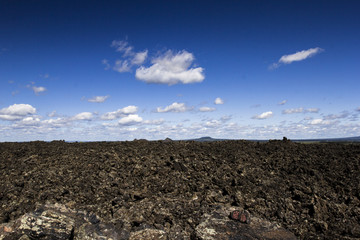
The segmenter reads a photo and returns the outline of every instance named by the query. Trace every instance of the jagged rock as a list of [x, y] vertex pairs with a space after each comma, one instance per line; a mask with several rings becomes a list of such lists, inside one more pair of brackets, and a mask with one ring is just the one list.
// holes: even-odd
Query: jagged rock
[[162, 140], [165, 142], [173, 142], [173, 140], [169, 138], [164, 139], [166, 140]]
[[122, 236], [126, 236], [126, 232], [122, 232], [117, 230], [114, 225], [107, 223], [105, 224], [100, 221], [96, 215], [87, 212], [72, 210], [63, 205], [57, 204], [47, 204], [43, 205], [39, 205], [35, 211], [25, 214], [14, 221], [0, 225], [0, 240], [25, 239], [29, 238], [32, 239], [55, 240], [78, 239], [99, 239], [103, 240], [120, 239], [127, 239], [129, 238], [119, 238]]
[[[281, 227], [278, 223], [272, 223], [266, 220], [258, 218], [253, 216], [250, 223], [248, 224], [241, 223], [238, 219], [231, 219], [228, 215], [236, 210], [234, 207], [227, 207], [229, 208], [219, 206], [213, 212], [204, 214], [201, 222], [196, 228], [196, 236], [203, 240], [214, 240], [221, 239], [225, 240], [236, 239], [249, 239], [247, 240], [256, 239], [265, 239], [263, 240], [272, 239], [296, 240], [295, 235]], [[239, 211], [239, 215], [240, 213], [243, 211]]]
[[123, 231], [119, 231], [115, 230], [113, 225], [111, 224], [97, 223], [99, 224], [84, 223], [86, 224], [81, 225], [78, 230], [77, 228], [75, 231], [75, 240], [125, 240], [129, 238], [129, 232], [124, 230]]
[[168, 238], [166, 232], [162, 230], [155, 229], [151, 229], [147, 228], [149, 229], [145, 229], [137, 231], [131, 233], [129, 240], [141, 240], [145, 239], [160, 240], [167, 240]]
[[[300, 239], [360, 239], [360, 221], [359, 160], [360, 144], [320, 143], [304, 144], [288, 141], [253, 142], [249, 141], [217, 141], [213, 142], [175, 141], [169, 143], [162, 141], [89, 142], [84, 143], [46, 142], [0, 143], [0, 236], [11, 236], [15, 239], [28, 236], [12, 230], [14, 222], [25, 214], [33, 211], [38, 203], [43, 204], [47, 202], [62, 204], [68, 208], [60, 209], [60, 213], [75, 220], [74, 229], [74, 239], [82, 225], [85, 230], [93, 229], [85, 226], [97, 226], [103, 231], [102, 224], [110, 223], [116, 226], [115, 231], [129, 237], [131, 232], [139, 231], [138, 226], [144, 223], [167, 233], [169, 239], [196, 239], [195, 229], [203, 221], [202, 216], [206, 213], [210, 214], [216, 205], [231, 206], [248, 210], [252, 215], [276, 222], [293, 233]], [[237, 225], [253, 225], [235, 221]]]

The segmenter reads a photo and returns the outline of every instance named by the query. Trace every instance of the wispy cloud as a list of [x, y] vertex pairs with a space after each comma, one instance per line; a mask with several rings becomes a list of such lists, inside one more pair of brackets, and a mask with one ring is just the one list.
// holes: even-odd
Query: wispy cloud
[[268, 67], [270, 68], [268, 69], [273, 69], [277, 68], [283, 64], [291, 64], [292, 62], [301, 61], [302, 61], [315, 55], [323, 51], [325, 51], [324, 50], [318, 47], [314, 48], [312, 48], [305, 50], [300, 51], [293, 54], [285, 55], [282, 56], [278, 61], [278, 62], [274, 63]]
[[135, 65], [140, 65], [144, 62], [147, 57], [148, 53], [148, 50], [144, 50], [146, 51], [136, 53], [131, 61], [132, 64]]
[[317, 108], [311, 108], [305, 109], [302, 107], [298, 108], [288, 109], [282, 111], [283, 114], [287, 114], [302, 113], [318, 113], [319, 111], [319, 109]]
[[47, 73], [43, 74], [40, 74], [39, 76], [44, 79], [47, 79], [51, 76]]
[[130, 72], [131, 70], [131, 66], [128, 61], [129, 60], [117, 60], [114, 65], [113, 70], [121, 73], [124, 72]]
[[206, 107], [200, 107], [199, 110], [201, 112], [212, 112], [216, 110], [216, 108]]
[[46, 88], [41, 86], [37, 87], [38, 86], [33, 86], [32, 89], [37, 96], [39, 94], [46, 91], [47, 89]]
[[133, 55], [133, 47], [129, 45], [130, 44], [126, 41], [123, 41], [113, 40], [111, 46], [115, 48], [117, 52], [122, 52], [126, 58], [126, 56], [128, 56]]
[[11, 121], [16, 120], [22, 119], [30, 115], [32, 115], [36, 113], [36, 108], [28, 104], [13, 104], [6, 108], [0, 109], [0, 119], [7, 120]]
[[284, 100], [280, 102], [279, 101], [278, 105], [285, 105], [287, 102], [287, 100]]
[[152, 65], [149, 67], [140, 66], [136, 71], [136, 75], [135, 75], [137, 79], [148, 83], [154, 83], [172, 85], [181, 83], [183, 84], [198, 83], [203, 81], [205, 77], [203, 73], [204, 69], [200, 67], [192, 68], [191, 66], [195, 58], [194, 58], [193, 54], [184, 50], [176, 53], [174, 53], [170, 50], [164, 54], [152, 60]]
[[47, 117], [53, 117], [57, 116], [57, 114], [55, 110], [53, 111], [47, 115], [49, 116]]
[[192, 108], [186, 106], [185, 103], [179, 103], [175, 102], [170, 105], [165, 107], [166, 108], [158, 107], [156, 110], [156, 112], [161, 113], [174, 112], [178, 113], [181, 112], [185, 112], [191, 110]]
[[[113, 70], [121, 73], [124, 72], [131, 72], [132, 68], [136, 65], [138, 66], [144, 63], [148, 55], [148, 50], [137, 52], [134, 51], [134, 47], [130, 45], [127, 41], [122, 41], [114, 40], [111, 45], [111, 47], [115, 48], [117, 52], [123, 53], [122, 58], [123, 59], [120, 59], [116, 60], [114, 65], [112, 68]], [[111, 65], [107, 59], [103, 59], [101, 63], [105, 65], [105, 70], [111, 69]]]
[[267, 119], [273, 116], [273, 112], [271, 111], [267, 111], [269, 112], [265, 112], [258, 115], [256, 115], [251, 118], [256, 119], [262, 120], [263, 119]]
[[166, 121], [162, 118], [160, 119], [150, 120], [146, 120], [142, 122], [144, 125], [160, 125], [164, 123]]
[[103, 59], [102, 62], [103, 66], [104, 64], [105, 66], [104, 70], [109, 70], [111, 67], [108, 60], [107, 59]]
[[341, 119], [346, 118], [350, 115], [349, 112], [345, 111], [339, 114], [331, 114], [324, 116], [325, 121], [326, 120], [330, 120]]
[[96, 96], [87, 100], [88, 102], [97, 103], [102, 103], [106, 101], [109, 97], [108, 95], [104, 96]]
[[214, 102], [214, 104], [219, 105], [224, 104], [224, 100], [219, 97], [217, 97]]

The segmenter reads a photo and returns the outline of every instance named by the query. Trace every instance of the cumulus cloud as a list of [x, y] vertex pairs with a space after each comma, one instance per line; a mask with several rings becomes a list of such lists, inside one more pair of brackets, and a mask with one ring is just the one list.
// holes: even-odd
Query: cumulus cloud
[[302, 107], [298, 108], [288, 109], [282, 111], [283, 114], [287, 114], [302, 113], [318, 113], [319, 111], [319, 109], [317, 108], [311, 108], [305, 109]]
[[22, 119], [28, 116], [36, 113], [36, 108], [35, 108], [28, 104], [13, 104], [6, 108], [1, 109], [0, 112], [0, 119], [7, 120], [11, 120], [9, 121]]
[[109, 98], [108, 94], [107, 96], [96, 96], [87, 100], [88, 102], [97, 103], [102, 103], [107, 99]]
[[173, 85], [179, 83], [186, 84], [202, 82], [205, 78], [203, 72], [204, 69], [200, 67], [195, 68], [191, 68], [194, 58], [193, 54], [188, 52], [184, 50], [179, 52], [175, 54], [170, 50], [163, 55], [156, 58], [152, 60], [152, 64], [150, 67], [146, 67], [142, 66], [137, 69], [135, 75], [137, 79], [149, 83], [153, 83]]
[[131, 70], [131, 66], [128, 61], [129, 60], [117, 60], [114, 65], [113, 70], [119, 72], [130, 72]]
[[224, 101], [219, 97], [217, 97], [214, 102], [214, 104], [218, 105], [223, 104], [224, 104]]
[[175, 102], [170, 105], [165, 107], [165, 108], [158, 107], [156, 110], [156, 112], [160, 113], [175, 112], [179, 113], [180, 112], [185, 112], [191, 109], [184, 104], [186, 103], [179, 103]]
[[38, 125], [40, 122], [40, 118], [32, 116], [28, 116], [30, 117], [27, 117], [21, 120], [20, 123], [20, 124], [25, 125], [29, 125], [33, 126], [34, 125]]
[[278, 105], [283, 105], [287, 103], [287, 100], [284, 100], [280, 102], [279, 101]]
[[200, 107], [199, 110], [201, 112], [212, 112], [216, 110], [215, 108], [207, 107]]
[[93, 118], [93, 114], [90, 112], [83, 112], [81, 113], [80, 113], [76, 115], [71, 119], [73, 120], [91, 120]]
[[144, 62], [147, 57], [148, 53], [148, 50], [144, 50], [146, 51], [136, 53], [133, 58], [131, 62], [132, 64], [136, 65], [140, 65]]
[[127, 115], [136, 113], [138, 111], [138, 107], [136, 106], [131, 105], [126, 107], [119, 109], [115, 111], [106, 113], [103, 115], [101, 117], [102, 120], [113, 120], [121, 117], [125, 117]]
[[119, 125], [132, 125], [137, 124], [143, 121], [143, 119], [139, 116], [136, 114], [131, 114], [122, 118], [118, 121]]
[[251, 118], [255, 119], [267, 119], [273, 116], [273, 112], [271, 111], [267, 111], [269, 112], [265, 112], [259, 115], [256, 115]]
[[282, 64], [291, 64], [292, 62], [301, 61], [302, 61], [315, 55], [323, 51], [323, 49], [316, 47], [317, 48], [312, 48], [305, 50], [300, 51], [293, 54], [285, 55], [284, 55], [279, 59], [277, 63], [274, 63], [268, 68], [273, 69], [274, 69], [278, 67]]
[[46, 90], [46, 88], [44, 87], [38, 86], [40, 87], [33, 86], [32, 89], [37, 96], [39, 93], [47, 91]]

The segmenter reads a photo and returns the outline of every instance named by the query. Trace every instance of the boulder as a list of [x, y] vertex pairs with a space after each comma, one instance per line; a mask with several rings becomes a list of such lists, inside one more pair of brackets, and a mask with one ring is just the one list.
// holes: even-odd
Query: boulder
[[[247, 212], [233, 207], [219, 207], [209, 213], [204, 214], [200, 223], [195, 229], [197, 238], [204, 240], [214, 240], [221, 239], [225, 240], [236, 239], [260, 239], [269, 240], [274, 239], [293, 240], [297, 239], [294, 234], [281, 227], [278, 223], [271, 222], [251, 215], [251, 221], [240, 221], [236, 218], [230, 217], [234, 211], [245, 212], [251, 214]], [[250, 215], [246, 216], [250, 218]]]

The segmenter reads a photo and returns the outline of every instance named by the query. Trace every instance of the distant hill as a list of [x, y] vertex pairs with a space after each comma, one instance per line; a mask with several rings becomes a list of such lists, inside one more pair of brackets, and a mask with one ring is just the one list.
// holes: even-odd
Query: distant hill
[[333, 138], [315, 139], [295, 139], [292, 141], [301, 142], [360, 142], [360, 136], [356, 136], [358, 137], [353, 137], [337, 138]]
[[[288, 139], [295, 142], [360, 142], [360, 136], [356, 136], [358, 137], [354, 137], [336, 138], [331, 138], [313, 139]], [[219, 139], [213, 138], [209, 136], [205, 136], [207, 137], [203, 137], [194, 139], [188, 139], [187, 141], [207, 142], [220, 141], [233, 140], [237, 140], [235, 139]], [[248, 141], [265, 142], [269, 140], [257, 140], [253, 139], [249, 140], [250, 139], [243, 139]]]
[[218, 139], [212, 138], [208, 136], [199, 138], [195, 139], [188, 139], [188, 141], [192, 141], [205, 142], [221, 141], [229, 140], [231, 139]]

